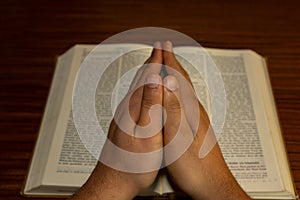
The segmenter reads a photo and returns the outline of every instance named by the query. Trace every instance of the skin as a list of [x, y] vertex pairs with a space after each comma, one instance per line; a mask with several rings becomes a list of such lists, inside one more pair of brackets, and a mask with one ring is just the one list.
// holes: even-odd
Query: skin
[[[119, 147], [125, 150], [138, 153], [143, 153], [157, 150], [170, 143], [178, 131], [181, 122], [183, 125], [183, 136], [187, 138], [192, 138], [191, 144], [183, 154], [174, 162], [166, 167], [172, 180], [181, 190], [194, 199], [250, 199], [240, 187], [226, 165], [220, 149], [214, 137], [213, 131], [210, 127], [210, 121], [204, 109], [196, 97], [187, 74], [176, 59], [172, 51], [172, 43], [166, 42], [162, 45], [158, 42], [156, 42], [151, 57], [146, 61], [146, 65], [138, 71], [130, 87], [131, 95], [126, 96], [117, 109], [115, 118], [111, 123], [108, 135], [108, 139]], [[79, 199], [83, 200], [87, 199], [91, 200], [112, 199], [132, 199], [152, 184], [157, 176], [158, 170], [144, 173], [132, 173], [120, 171], [109, 167], [99, 162], [87, 182], [83, 186], [71, 199], [75, 200]], [[149, 113], [150, 109], [155, 114], [154, 119], [161, 123], [153, 123], [157, 126], [161, 126], [162, 116], [166, 115], [166, 121], [164, 127], [158, 127], [156, 134], [150, 137], [144, 138], [133, 137], [138, 134], [144, 134], [137, 127], [144, 127], [153, 122], [150, 118]], [[128, 124], [123, 110], [126, 106], [129, 101], [129, 110], [131, 118], [136, 125], [134, 126], [128, 125], [129, 134], [124, 133], [119, 127], [117, 121], [125, 119], [124, 124]], [[173, 157], [173, 153], [180, 144], [170, 145], [170, 150], [162, 153], [153, 160], [159, 165], [163, 160], [167, 161]], [[199, 150], [206, 137], [212, 141], [209, 153], [204, 158], [199, 158]], [[189, 105], [195, 105], [199, 107], [200, 120], [195, 122], [188, 114], [195, 110]], [[168, 75], [162, 80], [160, 73], [162, 64], [170, 67], [166, 68]], [[101, 156], [111, 156], [109, 150], [105, 151], [106, 145], [104, 145], [104, 149]], [[160, 109], [153, 109], [153, 105], [159, 105], [164, 107], [165, 113]], [[138, 87], [139, 83], [145, 83], [143, 87]], [[182, 81], [182, 75], [188, 82]], [[119, 157], [114, 154], [113, 157]]]

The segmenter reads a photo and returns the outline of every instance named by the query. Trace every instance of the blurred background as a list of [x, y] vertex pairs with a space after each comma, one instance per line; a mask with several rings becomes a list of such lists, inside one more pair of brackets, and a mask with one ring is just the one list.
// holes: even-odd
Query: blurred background
[[231, 0], [227, 1], [187, 0], [160, 1], [116, 0], [111, 1], [97, 0], [84, 1], [80, 0], [3, 0], [0, 5], [0, 103], [0, 199], [24, 199], [19, 194], [27, 170], [42, 117], [53, 74], [57, 56], [63, 53], [74, 44], [98, 44], [110, 36], [129, 29], [148, 26], [163, 27], [176, 30], [186, 34], [196, 40], [204, 47], [251, 49], [268, 58], [270, 77], [281, 124], [295, 182], [299, 194], [300, 186], [300, 23], [300, 1], [249, 1]]

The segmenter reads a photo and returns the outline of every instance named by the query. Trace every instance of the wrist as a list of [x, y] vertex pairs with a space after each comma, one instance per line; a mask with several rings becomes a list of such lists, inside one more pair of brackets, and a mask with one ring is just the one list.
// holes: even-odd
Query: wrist
[[113, 200], [117, 199], [124, 200], [130, 200], [134, 198], [138, 194], [138, 190], [130, 180], [127, 180], [125, 173], [116, 170], [108, 167], [99, 162], [91, 175], [88, 180], [80, 190], [76, 193], [72, 199], [73, 200], [79, 199], [82, 200], [88, 199], [89, 200]]
[[[100, 191], [101, 189], [101, 195], [102, 197], [98, 199], [106, 199], [104, 200], [111, 199], [133, 199], [138, 193], [139, 192], [133, 181], [127, 175], [127, 173], [116, 170], [109, 167], [99, 162], [95, 170], [94, 171], [93, 176], [96, 177], [98, 183], [97, 184]], [[103, 196], [104, 194], [105, 198]]]

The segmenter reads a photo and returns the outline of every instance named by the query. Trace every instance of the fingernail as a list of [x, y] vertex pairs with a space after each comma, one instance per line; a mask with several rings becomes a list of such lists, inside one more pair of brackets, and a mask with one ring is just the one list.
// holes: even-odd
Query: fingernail
[[172, 76], [169, 76], [165, 78], [164, 81], [164, 85], [168, 90], [173, 91], [177, 90], [178, 88], [178, 86], [176, 78]]
[[164, 45], [163, 49], [167, 51], [172, 52], [172, 50], [173, 46], [171, 41], [166, 41], [165, 43], [164, 41]]
[[160, 41], [156, 41], [153, 45], [154, 48], [157, 49], [162, 49], [162, 46]]
[[149, 75], [146, 79], [146, 83], [149, 88], [158, 88], [158, 86], [160, 83], [160, 76], [156, 74], [153, 74]]

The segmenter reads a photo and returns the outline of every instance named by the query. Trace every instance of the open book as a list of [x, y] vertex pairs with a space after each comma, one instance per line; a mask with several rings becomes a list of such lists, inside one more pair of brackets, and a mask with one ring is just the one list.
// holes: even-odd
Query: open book
[[[223, 154], [227, 164], [240, 185], [253, 199], [296, 199], [296, 195], [285, 149], [271, 87], [265, 59], [251, 50], [238, 50], [206, 49], [221, 73], [226, 93], [226, 118], [223, 131], [218, 140]], [[72, 92], [77, 72], [82, 62], [95, 45], [76, 45], [58, 58], [58, 59], [52, 84], [39, 133], [34, 152], [22, 192], [26, 196], [59, 196], [63, 197], [71, 195], [83, 185], [96, 165], [97, 161], [83, 145], [77, 133], [72, 114]], [[113, 114], [111, 107], [111, 102], [117, 102], [125, 95], [130, 83], [120, 85], [117, 97], [112, 95], [114, 87], [123, 74], [132, 68], [142, 64], [150, 55], [152, 47], [145, 45], [141, 45], [142, 49], [128, 53], [114, 61], [105, 71], [98, 85], [95, 97], [97, 116], [102, 129], [107, 133]], [[200, 65], [205, 68], [208, 64], [207, 56], [197, 47], [182, 46], [174, 48], [174, 52], [181, 52], [187, 59], [177, 58], [190, 76], [199, 99], [209, 114], [210, 112], [210, 97], [205, 83], [202, 78], [189, 63], [188, 59], [200, 58]], [[144, 195], [169, 193], [174, 192], [166, 174], [162, 172], [153, 185]], [[135, 44], [124, 45], [112, 44], [107, 46], [105, 53], [110, 55], [131, 47]]]

